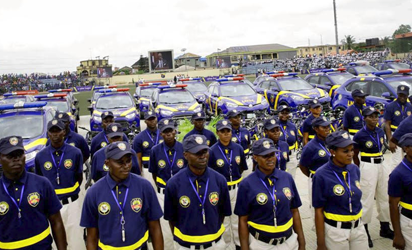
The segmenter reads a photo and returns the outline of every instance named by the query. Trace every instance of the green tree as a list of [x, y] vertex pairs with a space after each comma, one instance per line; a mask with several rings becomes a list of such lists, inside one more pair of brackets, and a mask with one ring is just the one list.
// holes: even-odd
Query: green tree
[[381, 40], [381, 44], [385, 46], [385, 47], [389, 47], [391, 43], [391, 37], [387, 36], [383, 37]]
[[349, 50], [353, 49], [353, 46], [355, 42], [355, 37], [351, 35], [345, 35], [344, 42], [347, 50]]
[[412, 48], [412, 42], [404, 39], [395, 39], [395, 36], [401, 34], [411, 32], [411, 27], [412, 26], [408, 25], [401, 24], [397, 30], [395, 30], [392, 36], [392, 37], [394, 40], [391, 47], [392, 52], [397, 53], [404, 53], [409, 52]]

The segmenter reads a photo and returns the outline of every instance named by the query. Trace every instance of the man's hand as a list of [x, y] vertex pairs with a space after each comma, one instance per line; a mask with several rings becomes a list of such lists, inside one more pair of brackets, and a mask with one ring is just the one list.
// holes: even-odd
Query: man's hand
[[405, 241], [402, 234], [398, 234], [400, 235], [394, 235], [393, 243], [393, 247], [397, 249], [404, 250], [405, 246]]
[[397, 152], [396, 151], [396, 147], [397, 147], [395, 143], [393, 143], [390, 139], [389, 144], [389, 150], [393, 153]]

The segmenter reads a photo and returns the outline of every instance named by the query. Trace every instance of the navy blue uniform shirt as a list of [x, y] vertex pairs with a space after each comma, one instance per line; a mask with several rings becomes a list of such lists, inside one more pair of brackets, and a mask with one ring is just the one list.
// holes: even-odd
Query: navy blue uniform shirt
[[[100, 148], [94, 155], [92, 161], [91, 167], [91, 171], [92, 179], [96, 182], [101, 178], [107, 175], [109, 169], [105, 164], [106, 157], [104, 148]], [[138, 174], [136, 175], [141, 175], [140, 169], [136, 154], [134, 150], [132, 150], [132, 164], [131, 173]]]
[[343, 126], [349, 130], [348, 132], [353, 135], [364, 126], [363, 125], [362, 107], [360, 107], [355, 104], [350, 106], [345, 110], [345, 112], [343, 118]]
[[377, 127], [373, 131], [369, 130], [366, 126], [359, 130], [352, 139], [358, 144], [354, 144], [355, 147], [359, 149], [361, 157], [375, 157], [380, 156], [383, 154], [381, 152], [384, 146], [383, 144], [384, 142], [384, 132], [381, 128]]
[[[109, 141], [105, 132], [106, 131], [102, 131], [99, 133], [94, 137], [93, 138], [91, 142], [90, 153], [91, 155], [89, 156], [93, 157], [93, 154], [99, 150], [100, 148], [104, 148], [105, 146], [109, 144]], [[126, 135], [124, 133], [123, 135], [123, 141], [128, 142], [128, 139]]]
[[[324, 207], [324, 213], [325, 217], [331, 220], [346, 222], [356, 220], [360, 218], [362, 214], [361, 210], [362, 210], [361, 198], [362, 194], [360, 187], [360, 170], [355, 164], [349, 164], [342, 168], [334, 165], [331, 160], [320, 168], [319, 168], [313, 178], [312, 195], [312, 205], [316, 208]], [[349, 185], [352, 194], [351, 196], [352, 212], [350, 211], [349, 198], [350, 193], [349, 190]], [[349, 175], [350, 177], [350, 183], [349, 180]]]
[[[84, 137], [70, 130], [70, 132], [66, 135], [65, 139], [65, 143], [66, 143], [72, 146], [80, 149], [82, 153], [84, 161], [88, 159], [90, 155], [90, 150], [86, 140], [85, 141]], [[47, 147], [50, 143], [50, 138], [47, 142]]]
[[[284, 237], [287, 231], [292, 229], [293, 222], [291, 209], [296, 209], [302, 205], [299, 194], [292, 176], [286, 172], [274, 169], [273, 173], [267, 176], [258, 169], [251, 174], [240, 183], [234, 213], [239, 216], [248, 216], [248, 225], [258, 232], [262, 235], [272, 238]], [[273, 193], [275, 194], [277, 227], [275, 227], [274, 220], [274, 214]], [[262, 226], [268, 227], [266, 231], [256, 228], [262, 228]]]
[[173, 147], [169, 148], [164, 142], [159, 144], [152, 148], [150, 157], [149, 166], [149, 170], [152, 174], [156, 174], [157, 178], [155, 181], [159, 187], [165, 187], [167, 182], [172, 176], [176, 174], [185, 166], [184, 161], [183, 150], [183, 146], [180, 142], [176, 141]]
[[284, 122], [283, 122], [279, 120], [279, 123], [281, 131], [280, 140], [283, 141], [287, 142], [287, 143], [289, 146], [289, 151], [290, 151], [296, 148], [296, 145], [298, 133], [296, 126], [291, 122], [290, 121]]
[[143, 167], [148, 167], [149, 163], [151, 149], [156, 145], [163, 142], [162, 135], [161, 137], [160, 132], [157, 128], [152, 134], [150, 130], [146, 129], [142, 131], [134, 138], [132, 147], [136, 153], [141, 153], [142, 155], [142, 159]]
[[206, 137], [207, 141], [207, 145], [210, 147], [214, 145], [217, 141], [215, 134], [209, 130], [205, 129], [204, 129], [201, 131], [195, 130], [197, 129], [192, 129], [191, 131], [187, 133], [184, 137], [184, 139], [190, 135], [194, 135], [192, 134], [199, 135], [204, 135]]
[[409, 210], [412, 210], [412, 163], [408, 161], [405, 157], [401, 163], [393, 170], [389, 177], [388, 188], [388, 195], [392, 197], [400, 197], [400, 206]]
[[[40, 239], [33, 244], [19, 244], [18, 249], [28, 250], [31, 249], [50, 249], [53, 240], [50, 232], [48, 216], [53, 215], [60, 211], [62, 206], [55, 193], [54, 189], [50, 183], [46, 178], [24, 171], [20, 179], [16, 181], [12, 181], [8, 179], [3, 175], [0, 180], [0, 249], [13, 249], [7, 248], [5, 244], [23, 240], [40, 235]], [[10, 196], [19, 204], [21, 211], [21, 219], [18, 218], [18, 208], [12, 200]], [[4, 189], [5, 186], [8, 192]]]
[[241, 171], [248, 169], [245, 156], [243, 149], [239, 144], [232, 142], [226, 147], [219, 141], [210, 148], [209, 164], [209, 168], [210, 167], [224, 176], [229, 185], [233, 185], [238, 183], [230, 183], [235, 182], [242, 177]]
[[[148, 180], [134, 174], [129, 174], [126, 180], [120, 183], [116, 183], [109, 174], [108, 174], [91, 187], [86, 194], [83, 206], [80, 224], [81, 227], [92, 228], [98, 228], [99, 236], [99, 249], [103, 249], [102, 245], [114, 247], [129, 247], [126, 249], [137, 249], [148, 240], [148, 222], [159, 220], [163, 214], [155, 192]], [[124, 216], [125, 224], [125, 242], [122, 241], [122, 228], [120, 223], [122, 214]], [[122, 206], [122, 212], [118, 205]]]
[[286, 170], [286, 165], [288, 161], [289, 163], [289, 146], [286, 142], [279, 140], [275, 145], [276, 149], [280, 151], [281, 152], [275, 152], [277, 159], [277, 165], [276, 163], [277, 168], [278, 168], [284, 171]]
[[[223, 216], [231, 216], [231, 209], [229, 193], [226, 181], [224, 177], [212, 169], [207, 167], [203, 175], [199, 176], [194, 175], [187, 166], [170, 180], [167, 185], [165, 194], [164, 217], [167, 221], [175, 221], [174, 238], [175, 241], [182, 244], [198, 245], [207, 243], [218, 239], [224, 233], [224, 227], [222, 223]], [[203, 221], [202, 208], [204, 208], [205, 216], [205, 221]], [[205, 235], [209, 235], [208, 240], [202, 239]], [[187, 242], [187, 236], [192, 238], [191, 242]], [[200, 202], [199, 198], [204, 200], [204, 205]]]
[[80, 189], [76, 176], [83, 173], [83, 161], [82, 154], [80, 150], [68, 144], [64, 143], [62, 147], [57, 149], [54, 148], [50, 145], [46, 147], [37, 154], [35, 158], [35, 165], [36, 173], [46, 177], [52, 184], [60, 200], [74, 195], [79, 193]]
[[312, 120], [316, 118], [312, 115], [314, 114], [310, 114], [305, 120], [303, 123], [302, 128], [302, 134], [306, 132], [309, 134], [309, 139], [313, 139], [315, 134], [315, 132], [312, 126]]
[[324, 141], [320, 140], [316, 135], [315, 138], [308, 143], [308, 144], [304, 146], [299, 164], [304, 167], [308, 168], [311, 173], [314, 174], [317, 170], [319, 168], [329, 161], [330, 153], [326, 146]]
[[402, 104], [398, 101], [393, 101], [393, 102], [387, 105], [385, 109], [384, 118], [387, 121], [391, 121], [391, 127], [392, 131], [394, 131], [404, 119], [411, 115], [412, 109], [412, 104], [408, 102], [404, 104]]
[[400, 140], [402, 136], [406, 134], [411, 132], [412, 122], [412, 116], [408, 116], [405, 120], [403, 120], [393, 134], [392, 137], [398, 141]]
[[250, 134], [248, 130], [245, 128], [241, 127], [240, 126], [238, 130], [233, 129], [232, 132], [232, 141], [241, 145], [243, 149], [245, 154], [249, 153], [250, 138]]

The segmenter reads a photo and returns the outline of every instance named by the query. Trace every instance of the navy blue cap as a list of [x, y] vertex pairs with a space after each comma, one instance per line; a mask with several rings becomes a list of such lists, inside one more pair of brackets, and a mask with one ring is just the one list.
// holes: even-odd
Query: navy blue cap
[[412, 133], [406, 133], [408, 134], [404, 134], [400, 139], [398, 143], [400, 147], [412, 146]]
[[232, 109], [234, 110], [230, 110], [227, 114], [226, 116], [229, 120], [229, 118], [237, 117], [235, 116], [241, 115], [241, 113], [235, 109]]
[[62, 120], [52, 119], [54, 120], [49, 121], [47, 125], [47, 130], [50, 131], [53, 127], [57, 127], [61, 130], [64, 130], [65, 129], [65, 125]]
[[365, 107], [362, 111], [362, 115], [365, 117], [371, 115], [375, 113], [379, 114], [380, 112], [375, 109], [376, 108], [370, 107]]
[[357, 143], [351, 140], [348, 132], [346, 131], [337, 131], [330, 134], [326, 137], [326, 144], [329, 148], [333, 147], [342, 148], [346, 147], [349, 145]]
[[101, 118], [104, 119], [108, 117], [113, 117], [114, 119], [114, 115], [113, 112], [109, 111], [106, 111], [101, 114]]
[[147, 111], [149, 112], [145, 112], [144, 115], [144, 119], [147, 120], [151, 118], [157, 117], [155, 112], [151, 111]]
[[226, 120], [219, 120], [216, 124], [216, 131], [219, 131], [226, 128], [232, 130], [232, 127], [230, 122]]
[[162, 132], [167, 129], [170, 128], [175, 129], [175, 123], [172, 119], [168, 119], [166, 118], [161, 120], [160, 120], [158, 124], [158, 129], [159, 127], [160, 132]]
[[131, 154], [132, 153], [131, 149], [130, 144], [122, 141], [117, 141], [119, 142], [115, 142], [111, 143], [105, 147], [105, 151], [106, 159], [113, 159], [117, 160], [127, 154]]
[[201, 120], [206, 119], [206, 115], [204, 111], [199, 112], [195, 113], [192, 115], [192, 120]]
[[400, 84], [397, 88], [397, 94], [404, 94], [408, 96], [409, 96], [409, 90], [410, 90], [409, 86], [401, 84], [401, 86]]
[[55, 115], [55, 119], [62, 120], [64, 123], [69, 122], [70, 122], [70, 117], [67, 112], [63, 112], [57, 111]]
[[353, 90], [351, 94], [353, 98], [358, 97], [364, 97], [370, 95], [366, 93], [363, 92], [365, 91], [358, 89], [354, 89], [356, 90]]
[[22, 137], [18, 136], [10, 136], [0, 139], [0, 153], [6, 155], [16, 150], [25, 150], [23, 145], [23, 141]]
[[189, 152], [195, 154], [202, 150], [207, 149], [209, 149], [209, 146], [207, 144], [207, 139], [205, 136], [201, 135], [197, 135], [193, 134], [186, 137], [183, 142], [183, 149], [185, 152]]
[[278, 152], [278, 150], [276, 149], [274, 144], [272, 140], [267, 138], [261, 138], [253, 143], [252, 148], [253, 154], [256, 155], [266, 155], [274, 152]]
[[332, 123], [325, 118], [327, 117], [321, 116], [319, 117], [318, 117], [312, 120], [312, 124], [311, 122], [312, 127], [322, 126], [323, 127], [328, 126]]
[[277, 110], [279, 112], [283, 112], [281, 111], [288, 110], [290, 113], [290, 109], [289, 106], [285, 105], [280, 105]]
[[121, 124], [117, 123], [110, 123], [106, 128], [106, 134], [108, 138], [112, 138], [118, 136], [123, 136], [123, 129]]
[[269, 119], [265, 119], [263, 126], [264, 129], [269, 130], [270, 130], [276, 127], [280, 127], [279, 123], [273, 118], [267, 118]]
[[314, 108], [318, 108], [318, 107], [322, 106], [319, 100], [318, 99], [314, 99], [312, 100], [311, 100], [308, 102], [309, 108], [314, 109]]

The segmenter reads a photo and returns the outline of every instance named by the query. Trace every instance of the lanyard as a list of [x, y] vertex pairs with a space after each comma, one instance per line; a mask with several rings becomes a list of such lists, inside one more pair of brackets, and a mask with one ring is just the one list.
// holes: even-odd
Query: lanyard
[[319, 142], [319, 146], [327, 153], [330, 158], [331, 154], [329, 151], [330, 150], [328, 150], [320, 143]]
[[376, 139], [378, 140], [375, 140], [375, 139], [372, 135], [367, 129], [365, 125], [364, 128], [366, 132], [367, 132], [370, 137], [378, 146], [379, 152], [381, 152], [381, 147], [378, 133], [376, 131]]
[[59, 163], [58, 165], [57, 165], [53, 154], [50, 148], [50, 154], [54, 165], [57, 169], [57, 174], [56, 181], [59, 186], [60, 184], [60, 167], [62, 163], [65, 152], [65, 146], [62, 150], [63, 152], [60, 158]]
[[167, 162], [170, 167], [170, 173], [172, 178], [173, 174], [173, 166], [175, 161], [176, 153], [176, 149], [173, 155], [173, 159], [171, 164], [170, 161], [168, 154], [167, 154], [165, 146], [163, 147], [164, 149], [164, 153], [167, 159]]
[[104, 132], [103, 134], [104, 138], [107, 144], [109, 144], [109, 142]]
[[272, 193], [269, 189], [265, 182], [261, 179], [260, 179], [262, 183], [265, 187], [269, 193], [272, 199], [273, 206], [274, 220], [274, 226], [277, 227], [277, 218], [276, 214], [277, 210], [276, 203], [276, 197], [275, 190], [276, 192], [275, 182], [273, 182]]
[[284, 126], [280, 126], [280, 128], [282, 131], [284, 138], [285, 141], [287, 141], [287, 133], [285, 128], [282, 127]]
[[281, 156], [280, 158], [281, 152], [280, 147], [279, 145], [277, 149], [278, 151], [279, 152], [275, 152], [275, 153], [277, 160], [276, 166], [279, 170], [280, 168], [280, 164]]
[[156, 141], [154, 141], [152, 137], [148, 131], [146, 129], [146, 132], [149, 138], [153, 143], [155, 145], [157, 145], [159, 137], [159, 133], [160, 132], [156, 131]]
[[406, 117], [405, 113], [406, 115], [405, 110], [406, 112], [405, 107], [403, 104], [401, 108], [401, 106], [397, 101], [396, 103], [401, 110], [402, 118]]
[[362, 125], [363, 123], [363, 117], [360, 110], [355, 106], [355, 108], [359, 115], [360, 121], [362, 121]]
[[206, 220], [204, 206], [206, 200], [208, 187], [209, 179], [209, 178], [207, 179], [205, 191], [204, 195], [203, 200], [201, 199], [199, 194], [194, 186], [193, 182], [192, 182], [189, 177], [189, 181], [198, 199], [201, 204], [202, 210], [203, 222], [204, 226], [206, 224]]
[[233, 150], [230, 150], [230, 155], [228, 160], [227, 157], [225, 153], [223, 151], [219, 145], [218, 147], [224, 157], [225, 160], [229, 166], [229, 172], [230, 178], [230, 182], [232, 182], [232, 165], [231, 163]]
[[409, 167], [408, 167], [406, 163], [402, 160], [402, 164], [409, 170], [412, 172], [412, 169]]
[[22, 186], [22, 188], [19, 201], [17, 204], [17, 202], [9, 193], [4, 183], [4, 181], [2, 182], [3, 186], [3, 187], [5, 191], [9, 197], [15, 205], [17, 207], [18, 211], [18, 217], [20, 220], [21, 216], [21, 209], [20, 207], [22, 200], [25, 187], [25, 185]]
[[124, 224], [125, 226], [124, 212], [124, 208], [126, 203], [127, 195], [128, 197], [129, 188], [127, 188], [126, 191], [124, 199], [122, 206], [119, 203], [118, 199], [117, 199], [115, 194], [113, 190], [111, 190], [113, 196], [115, 201], [119, 208], [121, 212], [121, 217], [120, 222], [122, 229], [122, 241], [125, 242], [125, 229]]
[[345, 190], [346, 190], [346, 186], [348, 188], [349, 192], [349, 207], [350, 213], [352, 213], [352, 209], [351, 196], [352, 196], [351, 187], [350, 172], [348, 171], [347, 173], [348, 177], [348, 181], [347, 183], [349, 184], [345, 185], [345, 184], [338, 175], [332, 168], [332, 167], [329, 166], [329, 167], [335, 175], [336, 177], [342, 185]]
[[237, 136], [236, 132], [233, 133], [236, 137], [238, 139], [238, 143], [240, 144], [242, 139], [242, 135], [239, 129], [239, 136]]

